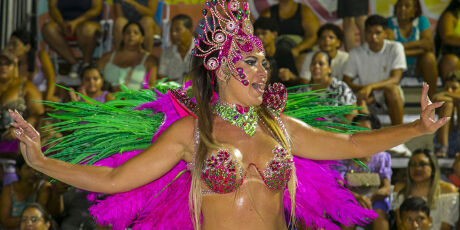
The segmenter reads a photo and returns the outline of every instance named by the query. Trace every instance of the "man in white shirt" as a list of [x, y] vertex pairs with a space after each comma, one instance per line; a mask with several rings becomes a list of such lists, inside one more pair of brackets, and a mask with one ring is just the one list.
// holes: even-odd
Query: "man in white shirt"
[[184, 79], [188, 74], [190, 70], [191, 55], [190, 52], [194, 45], [192, 41], [193, 39], [193, 25], [191, 17], [183, 14], [179, 14], [172, 19], [171, 24], [170, 34], [171, 40], [172, 45], [163, 49], [159, 61], [158, 74], [160, 78], [167, 77], [169, 80], [178, 82], [179, 83], [183, 83]]
[[343, 71], [344, 76], [343, 79], [352, 89], [358, 97], [358, 104], [363, 101], [369, 104], [375, 102], [383, 106], [386, 106], [393, 125], [402, 124], [403, 120], [403, 95], [402, 90], [399, 85], [403, 71], [407, 69], [403, 45], [398, 42], [386, 40], [386, 36], [387, 20], [379, 15], [372, 15], [365, 21], [365, 33], [366, 43], [351, 50], [349, 54], [348, 60]]

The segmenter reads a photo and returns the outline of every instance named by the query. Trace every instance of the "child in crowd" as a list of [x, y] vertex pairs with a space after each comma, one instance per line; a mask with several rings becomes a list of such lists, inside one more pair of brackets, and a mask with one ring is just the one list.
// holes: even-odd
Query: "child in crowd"
[[400, 207], [400, 218], [402, 221], [398, 228], [398, 229], [413, 230], [427, 230], [431, 229], [432, 223], [432, 217], [430, 217], [430, 209], [426, 201], [419, 197], [412, 197], [405, 200]]
[[[109, 91], [103, 90], [104, 82], [102, 75], [95, 66], [92, 65], [85, 68], [82, 73], [82, 84], [78, 92], [83, 95], [91, 98], [102, 103], [109, 101], [114, 99], [113, 95]], [[78, 95], [73, 91], [69, 91], [70, 96], [72, 101], [86, 101], [82, 97]]]

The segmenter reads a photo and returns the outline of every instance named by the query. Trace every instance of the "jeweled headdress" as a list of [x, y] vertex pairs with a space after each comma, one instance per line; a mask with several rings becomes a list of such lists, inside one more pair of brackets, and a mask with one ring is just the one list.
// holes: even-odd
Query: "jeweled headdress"
[[[213, 0], [205, 2], [206, 8], [201, 11], [205, 19], [199, 25], [204, 32], [194, 39], [195, 47], [191, 52], [193, 56], [203, 57], [203, 64], [207, 70], [214, 71], [221, 67], [225, 74], [235, 77], [246, 87], [249, 83], [244, 73], [242, 68], [236, 68], [235, 64], [242, 59], [242, 54], [254, 52], [254, 48], [264, 53], [262, 42], [253, 34], [253, 27], [249, 18], [250, 16], [249, 4], [246, 2], [240, 2], [237, 0]], [[202, 43], [206, 44], [206, 49]]]

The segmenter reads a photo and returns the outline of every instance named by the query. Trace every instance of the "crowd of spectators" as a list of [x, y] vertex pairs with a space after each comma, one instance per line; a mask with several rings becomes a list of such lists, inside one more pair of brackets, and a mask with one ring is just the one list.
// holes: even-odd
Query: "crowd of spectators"
[[[354, 124], [365, 128], [379, 129], [380, 125], [376, 113], [388, 114], [393, 125], [403, 124], [405, 95], [401, 82], [408, 78], [415, 79], [419, 86], [426, 81], [430, 86], [429, 95], [432, 100], [445, 102], [438, 112], [441, 117], [448, 116], [452, 119], [434, 135], [434, 150], [420, 149], [413, 152], [406, 169], [405, 177], [397, 178], [392, 184], [391, 151], [378, 153], [372, 157], [360, 159], [370, 170], [369, 172], [352, 160], [344, 160], [337, 169], [345, 178], [346, 186], [351, 190], [360, 205], [376, 211], [378, 218], [366, 229], [458, 229], [460, 172], [460, 38], [460, 1], [452, 0], [440, 16], [435, 30], [423, 13], [420, 0], [399, 0], [395, 2], [393, 15], [387, 18], [377, 15], [368, 15], [369, 2], [365, 0], [338, 0], [338, 16], [343, 19], [342, 27], [334, 24], [323, 24], [308, 6], [293, 0], [278, 0], [275, 4], [264, 10], [254, 22], [254, 31], [263, 44], [269, 65], [270, 83], [281, 82], [288, 86], [304, 86], [296, 88], [296, 92], [319, 91], [330, 105], [352, 105], [360, 108], [341, 118], [330, 117], [335, 121]], [[43, 119], [46, 108], [37, 100], [61, 101], [108, 102], [124, 85], [129, 89], [153, 88], [160, 78], [182, 83], [189, 79], [191, 51], [194, 45], [193, 39], [203, 32], [189, 14], [177, 14], [170, 20], [170, 46], [157, 46], [162, 26], [155, 18], [159, 4], [158, 0], [114, 0], [112, 6], [113, 33], [112, 50], [97, 56], [94, 51], [101, 44], [102, 28], [99, 22], [103, 14], [103, 0], [82, 0], [78, 1], [48, 0], [50, 20], [41, 26], [40, 32], [46, 43], [57, 55], [61, 62], [51, 62], [51, 52], [37, 49], [34, 35], [23, 29], [18, 29], [11, 34], [7, 48], [0, 52], [0, 163], [1, 196], [0, 205], [0, 229], [109, 229], [111, 226], [97, 226], [87, 211], [86, 192], [68, 186], [60, 182], [49, 183], [50, 179], [28, 167], [18, 154], [19, 146], [13, 137], [8, 109], [17, 110], [32, 124], [38, 128], [53, 121]], [[456, 158], [449, 175], [442, 175], [437, 162], [439, 157]], [[371, 187], [352, 184], [369, 180], [374, 180]], [[57, 80], [63, 74], [74, 80], [68, 82]], [[56, 87], [56, 82], [72, 89], [68, 92]], [[61, 73], [62, 62], [68, 66], [66, 73]], [[344, 230], [356, 227], [341, 226]]]

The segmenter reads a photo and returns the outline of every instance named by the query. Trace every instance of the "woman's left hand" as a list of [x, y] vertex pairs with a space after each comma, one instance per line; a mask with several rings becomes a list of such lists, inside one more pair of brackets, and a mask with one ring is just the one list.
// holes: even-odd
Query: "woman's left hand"
[[423, 134], [429, 134], [433, 133], [449, 121], [451, 117], [446, 117], [440, 118], [435, 122], [435, 109], [441, 107], [444, 103], [444, 101], [432, 103], [428, 96], [428, 92], [429, 86], [424, 81], [423, 88], [421, 98], [421, 109], [420, 118], [417, 124], [417, 129]]

